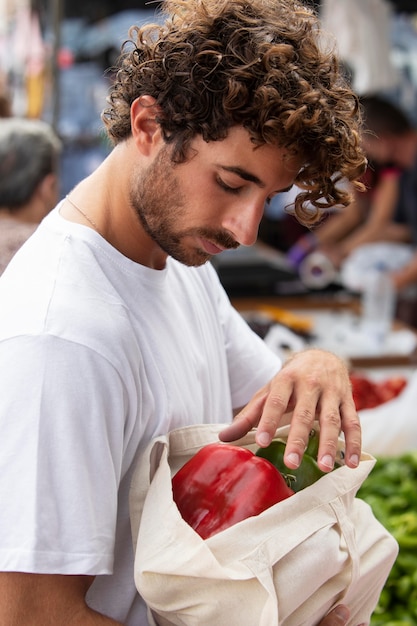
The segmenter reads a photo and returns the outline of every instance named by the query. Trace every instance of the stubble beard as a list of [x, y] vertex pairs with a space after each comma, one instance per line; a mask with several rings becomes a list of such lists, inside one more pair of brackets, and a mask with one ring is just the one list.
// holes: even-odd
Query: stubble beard
[[209, 240], [222, 248], [231, 249], [237, 248], [239, 244], [226, 232], [207, 228], [197, 228], [181, 231], [176, 228], [192, 209], [187, 209], [186, 199], [182, 193], [176, 176], [173, 170], [174, 165], [170, 158], [168, 148], [162, 149], [155, 160], [133, 185], [130, 191], [130, 202], [145, 232], [167, 255], [188, 266], [200, 266], [206, 263], [212, 256], [197, 246], [186, 245], [186, 241], [195, 241], [200, 238]]

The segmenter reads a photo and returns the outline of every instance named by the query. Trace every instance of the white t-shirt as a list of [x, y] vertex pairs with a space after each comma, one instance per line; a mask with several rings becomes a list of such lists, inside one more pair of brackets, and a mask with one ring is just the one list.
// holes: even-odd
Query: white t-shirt
[[169, 258], [165, 270], [153, 270], [128, 260], [91, 229], [62, 219], [57, 208], [49, 215], [14, 258], [0, 280], [0, 571], [97, 575], [87, 597], [91, 607], [129, 626], [146, 625], [145, 610], [133, 584], [133, 557], [128, 504], [129, 485], [137, 456], [151, 438], [186, 424], [231, 421], [232, 409], [243, 405], [279, 368], [281, 364], [232, 308], [210, 263], [198, 268], [188, 268]]

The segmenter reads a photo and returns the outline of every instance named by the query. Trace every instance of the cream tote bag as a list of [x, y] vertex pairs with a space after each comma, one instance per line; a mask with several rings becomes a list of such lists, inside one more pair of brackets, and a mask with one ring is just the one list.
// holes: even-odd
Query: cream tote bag
[[[351, 609], [350, 625], [355, 626], [369, 620], [398, 552], [397, 543], [375, 518], [369, 506], [354, 496], [376, 462], [372, 456], [363, 452], [358, 469], [351, 469], [343, 466], [324, 476], [312, 485], [261, 513], [204, 540], [183, 520], [172, 497], [171, 480], [174, 473], [204, 445], [218, 440], [218, 432], [226, 425], [203, 425], [182, 428], [153, 440], [142, 456], [134, 474], [130, 496], [132, 530], [135, 553], [134, 584], [148, 606], [150, 623], [160, 626], [296, 626], [317, 624], [334, 605], [342, 601]], [[234, 443], [256, 451], [255, 431]], [[277, 429], [276, 437], [287, 439], [288, 427]]]

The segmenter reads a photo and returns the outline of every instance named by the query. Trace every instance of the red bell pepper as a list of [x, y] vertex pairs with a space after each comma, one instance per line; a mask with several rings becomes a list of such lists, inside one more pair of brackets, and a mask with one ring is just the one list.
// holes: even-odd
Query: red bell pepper
[[377, 383], [379, 396], [382, 403], [386, 402], [398, 396], [407, 385], [407, 378], [400, 376], [395, 376], [381, 381]]
[[381, 403], [380, 400], [375, 383], [365, 376], [358, 374], [350, 374], [350, 380], [352, 387], [352, 393], [356, 409], [357, 411], [367, 408], [373, 408], [377, 406]]
[[367, 409], [376, 407], [398, 396], [407, 384], [406, 378], [402, 376], [393, 377], [377, 382], [371, 380], [363, 375], [355, 373], [351, 373], [350, 378], [355, 406], [357, 410]]
[[191, 458], [172, 478], [173, 497], [184, 520], [205, 540], [209, 537], [249, 517], [257, 515], [266, 509], [295, 493], [288, 486], [279, 471], [267, 460], [256, 456], [247, 448], [226, 444], [214, 443], [204, 447]]

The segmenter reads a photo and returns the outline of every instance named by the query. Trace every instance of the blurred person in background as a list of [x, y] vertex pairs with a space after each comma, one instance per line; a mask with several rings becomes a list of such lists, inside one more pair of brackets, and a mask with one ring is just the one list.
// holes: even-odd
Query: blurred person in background
[[10, 101], [7, 95], [7, 94], [0, 90], [0, 118], [4, 118], [11, 117], [12, 114], [11, 109]]
[[12, 107], [10, 95], [7, 88], [6, 83], [5, 77], [0, 73], [0, 118], [12, 117]]
[[[366, 152], [373, 161], [382, 165], [390, 162], [402, 170], [399, 187], [399, 195], [396, 214], [398, 219], [408, 227], [413, 248], [417, 248], [417, 131], [409, 119], [398, 107], [382, 97], [376, 95], [367, 97], [365, 111], [365, 131], [363, 135], [363, 145]], [[417, 252], [411, 261], [401, 268], [395, 271], [391, 275], [395, 288], [399, 292], [417, 284]]]
[[394, 105], [377, 96], [363, 96], [361, 100], [364, 124], [364, 146], [369, 159], [368, 168], [362, 180], [366, 191], [352, 190], [354, 200], [349, 207], [336, 209], [328, 213], [323, 222], [310, 231], [302, 235], [288, 251], [288, 257], [297, 267], [312, 251], [320, 251], [328, 257], [336, 269], [340, 269], [343, 261], [359, 247], [374, 242], [410, 243], [412, 236], [412, 229], [406, 206], [406, 197], [404, 193], [404, 182], [406, 175], [407, 163], [395, 158], [386, 146], [386, 142], [375, 129], [381, 130], [380, 120], [386, 120], [383, 124], [385, 128], [389, 127], [391, 136], [401, 137], [402, 133], [411, 127], [404, 114]]
[[59, 189], [59, 158], [61, 150], [61, 142], [49, 124], [39, 120], [12, 118], [0, 119], [0, 275], [14, 254], [34, 231], [39, 223], [58, 201]]
[[328, 257], [336, 269], [340, 269], [343, 262], [356, 248], [365, 244], [378, 241], [391, 241], [408, 242], [410, 238], [410, 229], [405, 223], [395, 221], [395, 213], [399, 195], [400, 170], [394, 166], [374, 166], [370, 164], [363, 180], [367, 190], [363, 193], [354, 191], [354, 202], [347, 208], [336, 209], [328, 215], [318, 227], [302, 236], [288, 252], [288, 257], [298, 263], [313, 251], [320, 251]]
[[391, 279], [397, 294], [397, 318], [417, 328], [417, 130], [412, 122], [406, 114], [389, 100], [376, 94], [367, 98], [365, 113], [366, 131], [363, 137], [363, 145], [365, 150], [375, 162], [382, 164], [390, 162], [402, 169], [400, 184], [397, 214], [402, 221], [409, 228], [412, 251], [407, 261], [390, 272]]

